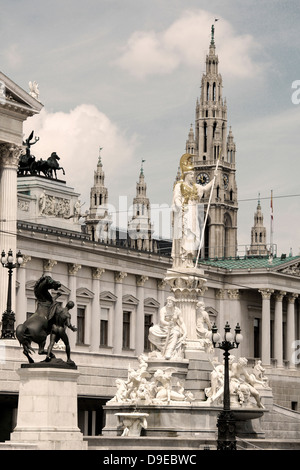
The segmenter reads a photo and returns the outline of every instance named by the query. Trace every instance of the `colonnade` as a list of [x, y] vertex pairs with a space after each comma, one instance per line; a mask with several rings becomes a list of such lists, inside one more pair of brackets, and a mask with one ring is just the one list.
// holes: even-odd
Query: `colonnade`
[[[273, 295], [275, 301], [274, 316], [273, 360], [275, 358], [277, 367], [284, 367], [284, 356], [286, 359], [291, 369], [296, 367], [293, 360], [294, 346], [294, 342], [296, 339], [296, 326], [295, 305], [295, 301], [298, 296], [296, 293], [283, 291], [278, 291], [268, 288], [258, 290], [262, 297], [262, 334], [261, 341], [262, 346], [261, 353], [261, 358], [264, 365], [271, 365], [271, 298]], [[283, 299], [287, 298], [286, 329], [286, 351], [284, 351], [283, 336]]]

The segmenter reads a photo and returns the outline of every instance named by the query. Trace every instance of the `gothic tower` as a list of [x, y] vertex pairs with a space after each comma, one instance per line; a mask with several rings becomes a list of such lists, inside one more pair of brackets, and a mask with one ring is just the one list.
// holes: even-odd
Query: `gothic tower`
[[148, 251], [155, 251], [156, 247], [153, 244], [152, 236], [153, 230], [151, 219], [150, 201], [147, 195], [147, 187], [144, 176], [143, 165], [144, 160], [143, 159], [139, 177], [139, 180], [136, 186], [136, 196], [133, 200], [133, 214], [131, 219], [128, 224], [129, 243], [130, 247]]
[[251, 230], [251, 245], [248, 251], [248, 255], [258, 256], [267, 256], [269, 253], [267, 249], [266, 240], [266, 229], [263, 222], [263, 214], [261, 208], [260, 201], [260, 197], [259, 197], [256, 211], [254, 215], [254, 224]]
[[103, 165], [101, 160], [100, 149], [96, 172], [94, 172], [94, 184], [90, 191], [90, 206], [89, 211], [86, 217], [86, 229], [93, 241], [107, 242], [111, 239], [110, 228], [112, 223], [112, 219], [108, 212], [108, 190], [104, 183], [105, 178], [105, 174], [103, 170]]
[[[186, 145], [186, 152], [192, 154], [196, 177], [196, 182], [203, 185], [207, 184], [213, 177], [218, 158], [219, 159], [218, 174], [215, 183], [211, 201], [205, 233], [204, 246], [201, 253], [201, 258], [232, 257], [237, 256], [237, 213], [238, 209], [235, 160], [236, 148], [231, 128], [227, 136], [227, 106], [226, 101], [222, 96], [222, 77], [218, 70], [219, 61], [216, 52], [214, 37], [214, 26], [212, 26], [211, 37], [209, 52], [206, 58], [206, 70], [202, 77], [200, 98], [196, 104], [195, 133], [191, 126]], [[203, 199], [206, 210], [209, 197]]]

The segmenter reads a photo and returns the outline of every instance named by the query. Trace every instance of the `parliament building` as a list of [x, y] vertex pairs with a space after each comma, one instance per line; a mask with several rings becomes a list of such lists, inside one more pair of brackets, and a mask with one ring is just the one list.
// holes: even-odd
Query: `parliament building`
[[[137, 175], [136, 194], [133, 198], [133, 216], [128, 222], [128, 232], [124, 235], [113, 223], [108, 209], [109, 191], [105, 181], [105, 168], [100, 155], [90, 155], [95, 160], [94, 183], [90, 190], [90, 207], [86, 214], [81, 214], [80, 195], [66, 176], [48, 177], [41, 173], [20, 168], [21, 156], [27, 152], [23, 142], [23, 122], [41, 111], [43, 105], [4, 74], [0, 73], [1, 92], [0, 103], [0, 249], [7, 253], [11, 249], [15, 256], [20, 250], [23, 256], [22, 264], [13, 270], [12, 307], [15, 314], [15, 328], [36, 311], [34, 285], [42, 275], [48, 275], [61, 283], [60, 303], [75, 302], [70, 313], [77, 332], [68, 331], [72, 357], [80, 373], [78, 385], [78, 405], [79, 427], [86, 437], [100, 435], [105, 422], [103, 407], [116, 393], [116, 378], [126, 378], [129, 364], [134, 367], [139, 356], [150, 351], [148, 332], [150, 326], [158, 322], [160, 310], [171, 290], [164, 281], [166, 271], [171, 267], [171, 240], [155, 239], [147, 189], [147, 178], [143, 166]], [[239, 355], [247, 357], [250, 365], [260, 358], [272, 388], [273, 398], [279, 418], [284, 415], [299, 426], [300, 396], [300, 371], [297, 351], [300, 335], [299, 297], [300, 293], [300, 256], [280, 256], [268, 245], [260, 201], [253, 207], [254, 223], [249, 229], [249, 247], [241, 254], [238, 245], [238, 189], [236, 181], [236, 162], [238, 151], [234, 138], [234, 129], [228, 126], [227, 110], [215, 41], [212, 35], [206, 60], [206, 70], [201, 79], [201, 94], [196, 100], [195, 121], [189, 130], [186, 142], [186, 152], [192, 155], [197, 184], [206, 185], [212, 178], [218, 160], [218, 173], [212, 194], [199, 266], [204, 272], [207, 283], [203, 298], [207, 312], [221, 331], [227, 320], [233, 328], [239, 322], [244, 338]], [[19, 385], [16, 371], [26, 359], [17, 339], [2, 336], [0, 342], [0, 406], [1, 414], [0, 441], [6, 441], [15, 425]], [[6, 308], [8, 285], [7, 268], [0, 266], [0, 303], [2, 313]], [[65, 358], [64, 347], [58, 343], [54, 355]], [[174, 155], [174, 167], [178, 164], [181, 155]], [[205, 212], [209, 198], [203, 198]], [[36, 351], [35, 360], [41, 360]]]

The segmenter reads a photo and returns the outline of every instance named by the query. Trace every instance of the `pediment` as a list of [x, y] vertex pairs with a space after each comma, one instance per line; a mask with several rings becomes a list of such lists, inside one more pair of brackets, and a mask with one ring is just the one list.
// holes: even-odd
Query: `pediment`
[[[34, 289], [34, 287], [38, 279], [34, 280], [30, 280], [26, 282], [25, 286], [26, 290], [33, 291]], [[60, 291], [62, 295], [69, 296], [71, 292], [69, 288], [63, 285], [62, 284], [60, 288], [59, 289], [59, 293]]]
[[148, 297], [150, 298], [146, 298], [144, 302], [144, 306], [146, 307], [159, 308], [160, 306], [160, 304], [156, 299], [152, 298]]
[[133, 305], [138, 305], [139, 301], [139, 300], [132, 295], [131, 294], [127, 294], [123, 296], [122, 301], [123, 303]]
[[78, 288], [76, 291], [76, 296], [79, 297], [83, 298], [92, 299], [94, 298], [94, 293], [88, 289], [86, 288]]
[[114, 294], [109, 291], [102, 291], [104, 292], [100, 293], [100, 301], [116, 302], [117, 298]]
[[300, 277], [300, 259], [296, 262], [292, 262], [279, 269], [276, 269], [276, 271], [282, 274], [285, 274], [297, 277]]
[[35, 285], [37, 281], [37, 279], [35, 280], [30, 280], [26, 282], [25, 288], [28, 290], [33, 290]]
[[1, 86], [0, 91], [0, 106], [8, 107], [9, 108], [14, 108], [15, 111], [19, 111], [28, 115], [32, 115], [38, 113], [42, 109], [43, 105], [36, 99], [5, 75], [0, 71], [0, 82]]

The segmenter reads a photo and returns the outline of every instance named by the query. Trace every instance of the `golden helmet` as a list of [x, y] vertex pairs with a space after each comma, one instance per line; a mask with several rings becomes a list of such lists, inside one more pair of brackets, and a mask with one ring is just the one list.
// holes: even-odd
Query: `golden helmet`
[[180, 163], [181, 175], [183, 179], [185, 173], [190, 171], [194, 171], [194, 167], [192, 163], [192, 155], [188, 153], [184, 153], [186, 154], [183, 154], [180, 160]]

